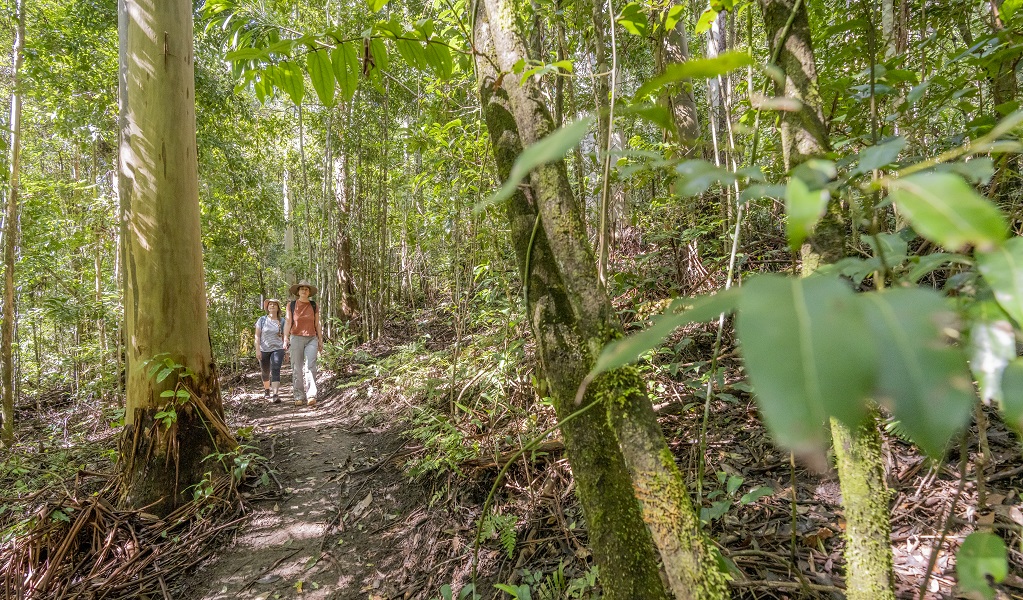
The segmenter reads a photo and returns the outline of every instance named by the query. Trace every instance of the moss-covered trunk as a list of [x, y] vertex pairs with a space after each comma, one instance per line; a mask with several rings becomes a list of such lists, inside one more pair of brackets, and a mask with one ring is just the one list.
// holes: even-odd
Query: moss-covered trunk
[[881, 454], [881, 439], [876, 423], [873, 416], [854, 432], [834, 419], [831, 420], [833, 440], [847, 526], [845, 556], [847, 573], [846, 592], [848, 600], [894, 600], [893, 575], [893, 561], [890, 543], [891, 528], [889, 502], [890, 496], [886, 483]]
[[[563, 434], [591, 534], [591, 547], [601, 570], [602, 585], [608, 598], [659, 598], [665, 596], [651, 544], [651, 533], [676, 598], [710, 599], [727, 597], [727, 588], [708, 540], [703, 536], [685, 486], [662, 435], [645, 392], [645, 384], [634, 370], [624, 369], [600, 378], [583, 400], [582, 408], [593, 402], [607, 402], [608, 412], [596, 409], [564, 427]], [[620, 335], [621, 329], [604, 288], [599, 283], [594, 255], [588, 243], [585, 224], [569, 185], [564, 161], [559, 161], [537, 168], [507, 205], [513, 240], [528, 291], [527, 310], [543, 370], [561, 420], [579, 408], [572, 401], [580, 384], [607, 340]], [[553, 120], [538, 89], [514, 76], [501, 77], [525, 54], [521, 40], [514, 34], [512, 6], [502, 0], [486, 0], [477, 21], [476, 47], [484, 52], [477, 60], [480, 91], [499, 171], [505, 178], [522, 149], [553, 131]]]

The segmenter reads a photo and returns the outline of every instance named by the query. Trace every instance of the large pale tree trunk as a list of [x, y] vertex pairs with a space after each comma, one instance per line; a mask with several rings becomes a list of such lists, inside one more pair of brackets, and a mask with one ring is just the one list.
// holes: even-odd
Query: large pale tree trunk
[[[650, 541], [656, 545], [673, 593], [679, 600], [725, 598], [729, 594], [714, 551], [702, 533], [687, 490], [661, 432], [637, 370], [621, 369], [598, 379], [580, 406], [604, 403], [561, 428], [589, 528], [591, 548], [601, 571], [601, 581], [607, 598], [664, 598]], [[526, 310], [537, 345], [538, 357], [561, 421], [578, 409], [572, 399], [605, 342], [622, 333], [605, 290], [600, 284], [583, 217], [572, 194], [563, 160], [537, 168], [507, 205], [513, 240], [527, 290]], [[484, 13], [477, 17], [476, 46], [485, 53], [477, 59], [481, 97], [499, 172], [505, 177], [522, 149], [540, 140], [554, 129], [543, 95], [530, 81], [498, 76], [526, 56], [521, 38], [515, 33], [512, 6], [505, 0], [484, 0]]]
[[[119, 190], [125, 218], [125, 295], [127, 400], [121, 454], [124, 503], [161, 515], [186, 502], [205, 472], [218, 470], [217, 464], [203, 461], [211, 453], [233, 449], [234, 442], [223, 424], [221, 398], [209, 340], [201, 244], [195, 128], [192, 3], [188, 0], [164, 0], [157, 2], [122, 0], [121, 38], [123, 67]], [[155, 417], [160, 411], [176, 413], [175, 421]], [[187, 397], [164, 397], [163, 392], [180, 390]]]
[[12, 57], [14, 79], [11, 100], [9, 128], [9, 182], [3, 234], [4, 244], [4, 288], [2, 333], [0, 333], [0, 360], [2, 364], [2, 417], [3, 422], [2, 439], [5, 446], [10, 446], [14, 440], [14, 375], [12, 351], [15, 330], [16, 308], [14, 273], [19, 230], [19, 192], [22, 100], [21, 83], [25, 29], [24, 0], [16, 0], [16, 11], [17, 27]]
[[[666, 93], [664, 99], [669, 108], [679, 140], [686, 146], [686, 155], [693, 155], [695, 151], [694, 141], [700, 137], [701, 132], [691, 79], [680, 82], [677, 92]], [[689, 44], [686, 19], [680, 19], [671, 29], [658, 29], [659, 37], [654, 40], [654, 48], [657, 73], [663, 72], [668, 64], [685, 63], [690, 59]], [[664, 19], [668, 11], [658, 12], [658, 18]], [[682, 0], [672, 0], [670, 6], [680, 5]]]

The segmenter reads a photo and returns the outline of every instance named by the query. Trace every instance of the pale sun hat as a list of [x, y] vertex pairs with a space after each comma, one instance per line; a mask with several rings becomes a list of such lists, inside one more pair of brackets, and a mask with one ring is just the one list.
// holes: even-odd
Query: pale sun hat
[[301, 287], [308, 287], [310, 291], [309, 295], [310, 297], [314, 296], [318, 292], [318, 288], [306, 280], [302, 280], [297, 283], [293, 285], [289, 288], [289, 293], [294, 296], [298, 297], [298, 289]]
[[275, 298], [268, 298], [263, 301], [263, 309], [265, 312], [268, 311], [268, 305], [271, 303], [276, 303], [280, 312], [282, 306], [281, 302]]

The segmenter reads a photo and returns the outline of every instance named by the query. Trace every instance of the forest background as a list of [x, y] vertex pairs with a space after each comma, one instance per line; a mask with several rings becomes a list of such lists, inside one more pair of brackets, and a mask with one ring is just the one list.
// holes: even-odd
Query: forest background
[[[981, 432], [991, 419], [1023, 424], [1023, 370], [1014, 345], [1023, 314], [1023, 244], [1019, 244], [1018, 69], [1023, 25], [1018, 2], [743, 2], [534, 2], [518, 4], [507, 22], [498, 23], [489, 3], [207, 1], [195, 6], [195, 92], [201, 216], [210, 341], [221, 370], [241, 371], [253, 353], [251, 327], [263, 298], [283, 295], [288, 284], [304, 277], [318, 284], [329, 344], [323, 362], [334, 366], [361, 359], [357, 347], [400, 323], [425, 334], [438, 321], [454, 334], [436, 376], [418, 384], [427, 403], [408, 418], [429, 449], [413, 472], [445, 471], [492, 451], [471, 441], [511, 415], [529, 436], [568, 416], [591, 382], [590, 401], [605, 392], [599, 374], [644, 359], [627, 377], [644, 377], [640, 406], [607, 413], [634, 480], [644, 469], [627, 448], [643, 411], [666, 400], [660, 378], [683, 383], [697, 401], [690, 412], [705, 424], [718, 403], [750, 402], [748, 374], [767, 425], [780, 445], [819, 467], [836, 460], [845, 485], [853, 476], [879, 487], [874, 397], [900, 434], [940, 461], [972, 418]], [[124, 418], [121, 215], [118, 199], [118, 14], [116, 2], [20, 2], [4, 12], [3, 45], [14, 49], [1, 82], [23, 107], [19, 130], [7, 119], [7, 177], [5, 326], [13, 327], [5, 389], [5, 440], [13, 444], [18, 415], [60, 400], [115, 422]], [[558, 255], [560, 226], [542, 206], [554, 196], [587, 225], [577, 244], [617, 317], [582, 297], [569, 255]], [[561, 317], [533, 309], [559, 294], [561, 284], [582, 335], [576, 372], [559, 375], [542, 332]], [[521, 89], [550, 112], [521, 118], [522, 104], [510, 107], [521, 148], [504, 156], [488, 90]], [[985, 551], [972, 587], [985, 593], [1018, 559], [1018, 530], [973, 539]], [[491, 56], [480, 41], [479, 24], [524, 33], [521, 60], [508, 62], [499, 34]], [[709, 522], [722, 507], [703, 492], [715, 482], [701, 465], [692, 486]], [[525, 228], [514, 214], [523, 188], [533, 215]], [[843, 472], [842, 444], [867, 449]], [[645, 334], [615, 342], [618, 321]], [[988, 452], [977, 442], [974, 467], [982, 474]], [[478, 384], [470, 404], [457, 392]], [[730, 363], [738, 339], [744, 361]]]

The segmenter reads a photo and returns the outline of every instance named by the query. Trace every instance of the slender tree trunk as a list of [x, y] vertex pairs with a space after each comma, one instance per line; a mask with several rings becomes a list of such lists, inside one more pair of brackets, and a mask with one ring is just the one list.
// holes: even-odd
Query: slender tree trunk
[[[637, 370], [621, 369], [600, 378], [583, 398], [583, 409], [601, 402], [606, 413], [589, 412], [561, 428], [589, 528], [592, 551], [599, 566], [606, 598], [664, 598], [650, 541], [656, 542], [673, 594], [681, 600], [727, 598], [728, 592], [724, 574], [719, 570], [715, 551], [703, 535], [685, 485], [660, 430]], [[572, 399], [605, 342], [622, 332], [607, 295], [599, 281], [584, 222], [571, 191], [563, 160], [538, 167], [507, 205], [512, 236], [527, 292], [527, 309], [540, 360], [560, 420], [564, 421], [578, 408]], [[522, 148], [539, 141], [554, 129], [544, 98], [531, 82], [497, 76], [526, 56], [521, 39], [515, 34], [510, 5], [504, 0], [484, 0], [485, 14], [477, 17], [476, 46], [486, 52], [476, 60], [484, 111], [500, 175], [507, 176]]]
[[[700, 125], [691, 80], [680, 81], [677, 93], [665, 93], [663, 99], [669, 109], [679, 140], [686, 146], [685, 151], [686, 155], [693, 155], [696, 149], [693, 143], [701, 136]], [[668, 64], [685, 63], [690, 59], [689, 45], [686, 19], [680, 19], [672, 29], [659, 29], [659, 35], [654, 41], [656, 68], [658, 73], [662, 73]], [[666, 17], [668, 10], [658, 12], [657, 17], [662, 20]], [[681, 0], [673, 0], [671, 6], [683, 4]]]
[[612, 90], [609, 81], [614, 82], [613, 67], [608, 64], [608, 50], [604, 32], [608, 28], [604, 14], [606, 0], [591, 0], [591, 11], [594, 30], [594, 51], [596, 62], [596, 77], [594, 83], [595, 103], [598, 116], [597, 121], [597, 154], [601, 171], [597, 222], [597, 257], [598, 277], [602, 285], [606, 285], [611, 228], [611, 217], [609, 181], [610, 147], [610, 130], [612, 119], [610, 97]]
[[24, 0], [16, 0], [16, 11], [17, 27], [12, 58], [14, 77], [9, 126], [9, 180], [3, 236], [4, 240], [4, 290], [2, 335], [0, 333], [0, 359], [2, 363], [2, 404], [3, 428], [1, 436], [5, 446], [10, 447], [14, 440], [14, 370], [12, 352], [15, 330], [16, 308], [14, 273], [19, 230], [19, 191], [22, 101], [21, 83], [25, 29], [25, 13]]
[[763, 11], [765, 28], [768, 33], [769, 45], [772, 54], [781, 45], [777, 63], [786, 76], [783, 82], [776, 82], [776, 95], [798, 100], [802, 108], [797, 111], [786, 111], [781, 114], [781, 133], [785, 167], [789, 169], [811, 157], [819, 155], [828, 150], [828, 142], [817, 84], [817, 75], [808, 19], [803, 0], [759, 0]]
[[161, 516], [189, 500], [194, 485], [200, 482], [207, 471], [220, 472], [219, 466], [203, 460], [211, 453], [233, 449], [234, 442], [224, 424], [220, 392], [209, 339], [200, 231], [195, 123], [192, 2], [185, 0], [166, 0], [156, 3], [124, 0], [121, 32], [124, 82], [122, 87], [119, 191], [125, 212], [125, 313], [127, 344], [127, 385], [126, 428], [120, 444], [124, 503]]

